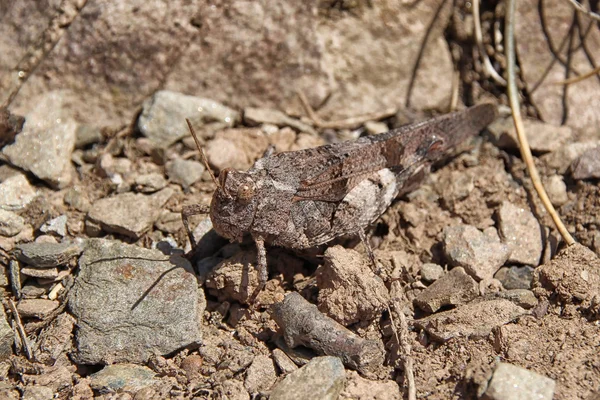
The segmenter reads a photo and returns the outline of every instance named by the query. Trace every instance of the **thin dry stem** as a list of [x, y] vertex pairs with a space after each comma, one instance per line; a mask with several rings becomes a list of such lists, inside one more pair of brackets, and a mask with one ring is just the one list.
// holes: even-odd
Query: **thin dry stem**
[[333, 121], [323, 121], [315, 112], [302, 91], [297, 91], [297, 94], [306, 113], [316, 127], [323, 129], [350, 129], [358, 127], [369, 121], [374, 121], [383, 119], [395, 115], [398, 110], [395, 108], [390, 108], [381, 112], [367, 114], [360, 116]]
[[505, 30], [508, 80], [508, 94], [514, 122], [517, 133], [521, 155], [526, 165], [534, 187], [542, 203], [553, 220], [558, 230], [568, 246], [576, 242], [566, 228], [549, 199], [535, 166], [524, 128], [522, 118], [520, 112], [520, 108], [516, 83], [516, 75], [515, 71], [516, 67], [514, 43], [514, 28], [515, 0], [508, 0], [506, 20], [506, 32]]

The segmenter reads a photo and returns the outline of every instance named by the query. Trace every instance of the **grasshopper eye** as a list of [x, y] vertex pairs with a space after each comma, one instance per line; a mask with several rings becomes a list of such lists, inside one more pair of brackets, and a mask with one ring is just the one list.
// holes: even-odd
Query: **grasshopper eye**
[[246, 183], [239, 186], [237, 193], [237, 198], [243, 201], [248, 201], [252, 199], [254, 195], [255, 192], [254, 185], [250, 183]]

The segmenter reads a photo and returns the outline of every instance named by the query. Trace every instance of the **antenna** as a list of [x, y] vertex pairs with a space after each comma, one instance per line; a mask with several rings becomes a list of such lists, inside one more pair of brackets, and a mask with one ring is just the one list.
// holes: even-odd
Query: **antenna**
[[200, 153], [200, 156], [205, 167], [208, 171], [213, 181], [220, 190], [221, 186], [219, 182], [214, 175], [209, 165], [206, 157], [198, 139], [191, 123], [189, 119], [184, 119], [186, 120], [188, 127], [193, 138]]

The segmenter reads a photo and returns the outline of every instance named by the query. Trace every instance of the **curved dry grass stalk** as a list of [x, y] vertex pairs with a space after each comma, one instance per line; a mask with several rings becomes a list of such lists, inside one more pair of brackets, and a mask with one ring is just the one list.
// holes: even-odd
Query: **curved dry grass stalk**
[[474, 25], [474, 30], [476, 42], [478, 48], [482, 58], [484, 66], [484, 70], [488, 76], [495, 80], [498, 84], [502, 86], [506, 86], [507, 82], [503, 77], [499, 75], [492, 65], [483, 45], [483, 41], [480, 18], [479, 0], [473, 0], [472, 5], [473, 9]]
[[600, 15], [591, 11], [586, 8], [576, 0], [567, 0], [565, 1], [569, 2], [571, 6], [577, 10], [577, 11], [587, 15], [593, 19], [599, 21], [600, 21]]
[[525, 163], [535, 189], [545, 208], [551, 217], [562, 237], [568, 245], [575, 243], [575, 241], [566, 228], [549, 199], [534, 163], [526, 135], [520, 111], [520, 106], [518, 96], [518, 90], [516, 84], [516, 75], [515, 70], [516, 66], [514, 42], [514, 30], [515, 0], [508, 0], [507, 8], [505, 37], [506, 41], [507, 72], [508, 82], [507, 89], [514, 122], [517, 133], [521, 155]]
[[553, 83], [553, 84], [558, 85], [567, 85], [577, 83], [582, 81], [588, 79], [588, 78], [600, 73], [600, 66], [599, 66], [587, 72], [582, 75], [571, 78], [565, 80], [554, 82]]

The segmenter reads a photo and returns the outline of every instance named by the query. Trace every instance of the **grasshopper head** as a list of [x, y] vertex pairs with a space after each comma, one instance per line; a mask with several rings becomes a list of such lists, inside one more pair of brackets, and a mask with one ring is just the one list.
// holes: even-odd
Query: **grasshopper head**
[[256, 192], [256, 185], [249, 173], [226, 169], [219, 174], [219, 184], [217, 189], [213, 196], [210, 210], [210, 214], [214, 229], [220, 235], [231, 240], [242, 241], [243, 236], [250, 231], [254, 217], [256, 206], [255, 196]]

